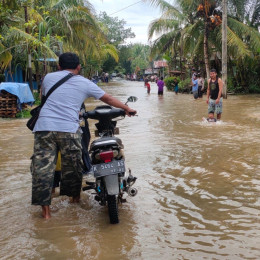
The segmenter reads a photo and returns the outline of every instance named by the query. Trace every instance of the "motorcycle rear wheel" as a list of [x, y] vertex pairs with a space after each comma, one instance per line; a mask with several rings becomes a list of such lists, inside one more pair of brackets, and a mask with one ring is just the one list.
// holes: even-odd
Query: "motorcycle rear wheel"
[[117, 199], [115, 195], [108, 195], [107, 199], [108, 205], [108, 209], [110, 221], [111, 224], [115, 224], [119, 223], [118, 210], [118, 203]]

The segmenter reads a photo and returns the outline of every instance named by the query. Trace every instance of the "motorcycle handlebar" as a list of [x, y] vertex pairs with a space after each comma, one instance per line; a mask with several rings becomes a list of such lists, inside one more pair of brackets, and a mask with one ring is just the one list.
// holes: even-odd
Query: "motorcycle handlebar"
[[99, 120], [105, 118], [110, 120], [117, 117], [121, 116], [125, 116], [126, 114], [126, 113], [123, 109], [108, 107], [110, 106], [100, 106], [102, 107], [98, 107], [91, 111], [87, 111], [87, 112], [83, 114], [83, 118], [88, 119], [88, 118], [93, 119]]

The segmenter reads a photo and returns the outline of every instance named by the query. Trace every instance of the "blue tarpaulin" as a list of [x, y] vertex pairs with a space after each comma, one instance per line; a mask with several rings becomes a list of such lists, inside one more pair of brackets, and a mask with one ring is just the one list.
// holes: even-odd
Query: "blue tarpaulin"
[[27, 103], [31, 105], [32, 105], [34, 101], [35, 101], [29, 86], [27, 83], [8, 82], [2, 82], [0, 85], [0, 93], [3, 89], [4, 90], [18, 97], [18, 106], [19, 106], [23, 103]]

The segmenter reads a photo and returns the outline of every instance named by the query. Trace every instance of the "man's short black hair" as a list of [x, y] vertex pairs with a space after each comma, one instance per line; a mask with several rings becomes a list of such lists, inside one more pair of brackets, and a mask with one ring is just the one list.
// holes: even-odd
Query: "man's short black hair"
[[79, 58], [75, 53], [67, 52], [62, 54], [59, 57], [59, 64], [62, 70], [67, 69], [76, 69], [79, 64], [80, 64], [79, 59]]
[[214, 72], [217, 73], [216, 69], [211, 69], [210, 72]]
[[162, 80], [163, 80], [163, 77], [159, 78]]

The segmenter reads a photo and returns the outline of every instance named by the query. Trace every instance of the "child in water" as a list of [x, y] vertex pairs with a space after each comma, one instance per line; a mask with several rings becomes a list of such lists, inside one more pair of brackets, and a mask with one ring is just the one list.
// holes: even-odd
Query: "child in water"
[[147, 78], [146, 80], [145, 78], [145, 87], [147, 87], [147, 93], [150, 94], [150, 85]]
[[217, 119], [213, 117], [214, 118], [210, 117], [206, 119], [208, 120], [206, 121], [211, 122], [216, 122], [217, 120]]

